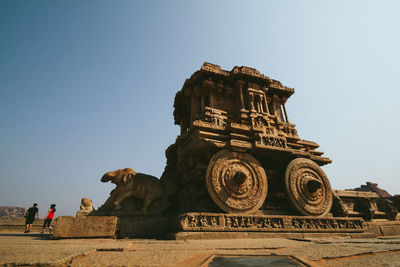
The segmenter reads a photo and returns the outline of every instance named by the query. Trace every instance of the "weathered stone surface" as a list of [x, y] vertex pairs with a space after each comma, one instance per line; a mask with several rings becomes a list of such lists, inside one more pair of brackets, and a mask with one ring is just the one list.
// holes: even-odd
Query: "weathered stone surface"
[[165, 209], [168, 203], [165, 198], [168, 197], [160, 180], [153, 176], [136, 172], [130, 168], [126, 168], [108, 172], [101, 178], [102, 183], [110, 181], [116, 185], [115, 189], [111, 191], [110, 196], [97, 212], [93, 212], [94, 215], [145, 215], [149, 213], [153, 215], [162, 213]]
[[[6, 233], [0, 233], [0, 266], [7, 266], [147, 266], [202, 266], [205, 261], [214, 255], [236, 256], [273, 255], [291, 256], [299, 258], [310, 266], [397, 266], [400, 259], [400, 239], [395, 237], [389, 238], [372, 239], [318, 238], [314, 235], [303, 239], [300, 232], [293, 238], [288, 232], [288, 238], [264, 238], [269, 234], [275, 235], [279, 233], [239, 233], [225, 232], [212, 234], [223, 234], [227, 239], [210, 240], [205, 238], [197, 240], [146, 240], [83, 239], [63, 239], [57, 240], [49, 239], [48, 235], [26, 234], [16, 232]], [[195, 234], [204, 234], [200, 232], [191, 232]]]
[[197, 213], [185, 213], [174, 218], [171, 225], [173, 230], [178, 231], [193, 231], [216, 232], [240, 232], [244, 231], [249, 232], [323, 232], [329, 233], [352, 232], [364, 232], [363, 218], [345, 218], [298, 216], [257, 215], [249, 214]]
[[400, 195], [396, 194], [398, 195], [395, 195], [391, 197], [390, 196], [390, 200], [394, 203], [393, 204], [400, 213]]
[[388, 198], [391, 197], [391, 193], [390, 195], [386, 190], [379, 188], [377, 183], [370, 182], [366, 182], [366, 185], [361, 185], [360, 187], [352, 189], [350, 190], [358, 191], [369, 192], [373, 192], [377, 193], [380, 197], [384, 198]]
[[311, 160], [302, 158], [298, 158], [291, 161], [288, 166], [285, 173], [285, 184], [289, 199], [299, 212], [300, 211], [303, 215], [310, 216], [325, 216], [331, 209], [333, 201], [333, 195], [329, 181], [325, 174], [319, 166]]
[[111, 216], [83, 216], [79, 217], [69, 216], [59, 216], [57, 220], [53, 237], [58, 238], [81, 238], [104, 237], [116, 237], [117, 217]]
[[[274, 232], [194, 232], [184, 231], [186, 232], [168, 233], [167, 238], [175, 240], [213, 240], [236, 239], [267, 239], [280, 238], [299, 239], [304, 238], [303, 233], [296, 233]], [[324, 237], [328, 237], [327, 233]]]
[[379, 226], [383, 236], [389, 236], [400, 235], [400, 224], [394, 224], [392, 225], [383, 225]]
[[[217, 65], [206, 63], [186, 81], [182, 88], [176, 95], [174, 105], [174, 122], [182, 128], [174, 146], [177, 154], [171, 156], [176, 167], [178, 190], [175, 194], [176, 212], [199, 211], [218, 211], [218, 208], [230, 213], [253, 213], [260, 209], [273, 213], [277, 211], [292, 215], [302, 214], [312, 216], [324, 216], [329, 213], [332, 203], [332, 194], [328, 179], [319, 166], [331, 163], [330, 159], [322, 156], [323, 152], [317, 151], [318, 145], [314, 142], [300, 139], [294, 124], [290, 122], [284, 105], [295, 90], [287, 87], [254, 69], [247, 67], [235, 67], [230, 71], [223, 70]], [[296, 188], [290, 187], [289, 192], [285, 187], [285, 173], [290, 162], [298, 158], [310, 161], [317, 167], [311, 173], [306, 166], [302, 169], [297, 168], [299, 175], [289, 179], [289, 186], [295, 184]], [[301, 174], [317, 174], [308, 178]], [[206, 189], [203, 183], [206, 179]]]
[[143, 238], [147, 238], [164, 237], [167, 232], [169, 223], [169, 217], [141, 217], [125, 216], [121, 216], [119, 224], [119, 237]]
[[[67, 262], [76, 257], [80, 257], [103, 250], [108, 250], [121, 251], [129, 247], [133, 241], [117, 240], [108, 238], [84, 239], [52, 239], [49, 234], [42, 234], [36, 233], [24, 234], [23, 231], [13, 232], [0, 232], [0, 266], [45, 266], [49, 267], [72, 266]], [[82, 265], [80, 266], [117, 266], [111, 262], [103, 262], [99, 261], [99, 263]]]
[[223, 210], [229, 212], [253, 212], [258, 210], [264, 202], [268, 191], [266, 174], [261, 164], [254, 158], [247, 154], [237, 152], [233, 152], [229, 150], [221, 150], [213, 156], [209, 164], [206, 175], [207, 189], [215, 203]]
[[334, 198], [332, 210], [331, 210], [334, 216], [356, 216], [363, 217], [365, 221], [370, 221], [373, 219], [382, 219], [395, 220], [398, 214], [398, 209], [397, 211], [396, 205], [391, 199], [379, 197], [378, 193], [367, 191], [337, 190], [334, 190], [333, 193]]
[[379, 234], [377, 234], [373, 232], [366, 232], [362, 233], [350, 233], [350, 237], [353, 238], [375, 238], [381, 235]]
[[80, 209], [81, 210], [77, 211], [76, 216], [85, 216], [89, 214], [89, 213], [93, 211], [93, 205], [91, 199], [87, 198], [82, 198], [81, 201]]

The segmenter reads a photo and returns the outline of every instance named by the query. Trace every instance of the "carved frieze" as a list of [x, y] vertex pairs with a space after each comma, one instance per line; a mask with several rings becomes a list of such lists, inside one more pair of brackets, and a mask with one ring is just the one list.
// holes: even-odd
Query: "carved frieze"
[[218, 126], [224, 126], [228, 123], [226, 123], [227, 119], [227, 112], [220, 110], [208, 107], [205, 107], [205, 109], [204, 120]]
[[270, 147], [287, 148], [287, 143], [285, 138], [281, 138], [281, 137], [264, 134], [259, 133], [259, 134], [256, 135], [256, 139], [255, 141], [256, 147]]
[[176, 217], [176, 221], [177, 231], [229, 231], [269, 232], [364, 232], [363, 218], [331, 217], [292, 216], [288, 216], [241, 214], [204, 213], [185, 213]]
[[200, 68], [203, 70], [211, 72], [222, 75], [227, 76], [229, 75], [229, 72], [221, 69], [221, 67], [217, 65], [209, 63], [204, 63], [204, 65]]

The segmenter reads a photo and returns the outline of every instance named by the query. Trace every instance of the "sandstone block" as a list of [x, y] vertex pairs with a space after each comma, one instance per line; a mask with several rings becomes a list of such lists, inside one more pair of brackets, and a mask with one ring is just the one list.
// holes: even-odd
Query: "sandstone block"
[[60, 216], [57, 220], [53, 237], [58, 238], [82, 238], [105, 237], [115, 237], [116, 230], [117, 224], [117, 217], [111, 216], [85, 216], [81, 217], [67, 216]]
[[400, 235], [400, 224], [393, 224], [391, 225], [384, 225], [380, 226], [381, 231], [384, 236]]

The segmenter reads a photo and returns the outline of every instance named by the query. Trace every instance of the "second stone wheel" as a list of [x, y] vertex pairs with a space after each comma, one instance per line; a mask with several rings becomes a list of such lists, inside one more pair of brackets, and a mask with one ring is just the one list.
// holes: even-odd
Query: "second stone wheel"
[[264, 202], [267, 194], [267, 178], [264, 170], [260, 163], [254, 158], [251, 155], [237, 152], [233, 152], [229, 150], [221, 150], [214, 155], [209, 162], [206, 174], [206, 182], [208, 191], [215, 204], [223, 210], [230, 213], [240, 213], [253, 212], [259, 209]]
[[330, 211], [333, 200], [333, 195], [329, 181], [325, 173], [316, 163], [311, 160], [303, 158], [298, 158], [291, 161], [286, 169], [285, 178], [285, 184], [289, 200], [294, 207], [302, 214], [308, 216], [324, 216]]

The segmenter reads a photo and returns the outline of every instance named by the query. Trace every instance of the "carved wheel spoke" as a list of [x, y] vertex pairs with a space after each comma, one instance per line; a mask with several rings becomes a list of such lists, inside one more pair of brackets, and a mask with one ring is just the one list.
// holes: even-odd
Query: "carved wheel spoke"
[[267, 191], [267, 179], [264, 169], [258, 161], [250, 155], [242, 153], [234, 152], [227, 150], [222, 150], [215, 154], [211, 159], [208, 166], [206, 174], [206, 180], [208, 192], [215, 203], [223, 210], [230, 213], [247, 212], [252, 212], [258, 210], [262, 205], [266, 197]]
[[314, 162], [308, 159], [300, 158], [291, 161], [286, 169], [285, 178], [285, 184], [289, 199], [292, 204], [301, 214], [309, 216], [324, 216], [330, 211], [333, 200], [333, 196], [330, 184], [323, 170]]

